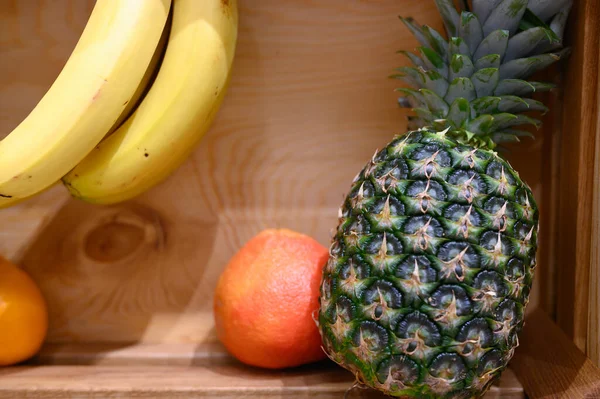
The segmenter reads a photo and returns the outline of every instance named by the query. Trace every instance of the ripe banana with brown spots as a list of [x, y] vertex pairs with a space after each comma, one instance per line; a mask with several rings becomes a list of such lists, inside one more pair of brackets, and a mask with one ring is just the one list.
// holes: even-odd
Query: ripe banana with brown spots
[[148, 70], [169, 16], [171, 0], [98, 0], [76, 46], [56, 80], [34, 109], [9, 135], [0, 142], [0, 208], [10, 206], [43, 191], [58, 181], [88, 155], [113, 127], [128, 106], [129, 101], [134, 97]]
[[238, 13], [236, 0], [174, 0], [172, 25], [165, 55], [155, 80], [147, 94], [131, 117], [62, 179], [65, 184], [74, 196], [88, 202], [102, 204], [121, 202], [136, 196], [161, 182], [187, 159], [210, 126], [221, 104], [228, 85], [236, 47], [238, 28]]

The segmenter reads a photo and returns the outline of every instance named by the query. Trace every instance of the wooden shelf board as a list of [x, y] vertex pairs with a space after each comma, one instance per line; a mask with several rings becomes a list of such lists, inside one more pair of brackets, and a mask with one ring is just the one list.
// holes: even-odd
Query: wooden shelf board
[[[287, 398], [340, 399], [354, 382], [350, 373], [328, 362], [323, 362], [287, 371], [272, 371], [258, 369], [237, 364], [202, 366], [111, 366], [107, 365], [69, 366], [23, 366], [0, 369], [0, 398], [33, 398], [39, 399], [75, 397], [84, 399], [100, 397], [105, 398], [212, 398], [227, 399], [250, 398]], [[499, 384], [492, 388], [484, 399], [509, 398], [524, 398], [524, 393], [513, 372], [509, 369], [505, 373]], [[382, 398], [386, 397], [371, 390], [353, 389], [346, 398]]]
[[[99, 397], [120, 398], [172, 398], [180, 396], [188, 398], [288, 398], [341, 398], [354, 382], [353, 376], [347, 371], [328, 361], [321, 362], [282, 371], [274, 371], [255, 368], [244, 365], [232, 358], [218, 342], [199, 343], [56, 343], [46, 345], [35, 358], [24, 365], [0, 370], [0, 398], [59, 398], [66, 397], [89, 398]], [[503, 375], [499, 383], [492, 387], [484, 399], [509, 398], [525, 399], [523, 389], [512, 370], [508, 369]], [[375, 391], [356, 388], [348, 394], [347, 398], [385, 398]]]
[[37, 356], [28, 363], [40, 365], [80, 365], [111, 366], [155, 366], [159, 365], [178, 366], [189, 366], [200, 365], [207, 366], [217, 364], [229, 364], [235, 361], [226, 351], [220, 343], [141, 343], [55, 343], [44, 346]]
[[[353, 382], [353, 375], [327, 361], [287, 371], [262, 370], [243, 365], [232, 358], [218, 342], [208, 341], [203, 343], [56, 343], [46, 345], [37, 356], [25, 365], [0, 370], [0, 398], [121, 397], [160, 398], [183, 396], [187, 397], [252, 398], [341, 398]], [[521, 344], [499, 384], [493, 387], [485, 398], [525, 398], [523, 386], [530, 399], [546, 398], [585, 399], [600, 398], [600, 371], [541, 310], [534, 310], [527, 317], [525, 327], [520, 336]], [[348, 398], [383, 398], [372, 391], [355, 389]]]

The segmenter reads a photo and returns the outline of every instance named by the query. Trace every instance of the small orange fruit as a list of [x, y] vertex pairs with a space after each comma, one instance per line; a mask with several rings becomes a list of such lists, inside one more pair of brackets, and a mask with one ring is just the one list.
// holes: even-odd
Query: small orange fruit
[[286, 229], [269, 229], [260, 233], [245, 244], [226, 266], [219, 279], [214, 298], [214, 313], [218, 337], [230, 353], [244, 363], [264, 368], [277, 369], [297, 366], [321, 360], [326, 356], [321, 348], [321, 338], [312, 314], [317, 310], [322, 269], [327, 260], [328, 250], [311, 237]]
[[27, 273], [0, 256], [0, 367], [21, 362], [35, 355], [40, 348], [46, 336], [48, 325], [48, 317], [46, 304], [39, 288]]

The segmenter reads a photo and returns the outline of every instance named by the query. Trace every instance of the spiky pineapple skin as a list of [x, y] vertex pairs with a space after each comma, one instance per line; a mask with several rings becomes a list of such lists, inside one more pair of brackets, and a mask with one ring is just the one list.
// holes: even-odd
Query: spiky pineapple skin
[[329, 260], [323, 271], [318, 322], [326, 351], [332, 359], [355, 374], [358, 381], [392, 396], [416, 398], [468, 398], [481, 396], [499, 376], [511, 358], [518, 343], [517, 333], [521, 330], [536, 263], [538, 211], [532, 192], [510, 165], [493, 151], [462, 145], [442, 132], [420, 129], [397, 137], [375, 155], [357, 176], [340, 209], [338, 226], [331, 244]]

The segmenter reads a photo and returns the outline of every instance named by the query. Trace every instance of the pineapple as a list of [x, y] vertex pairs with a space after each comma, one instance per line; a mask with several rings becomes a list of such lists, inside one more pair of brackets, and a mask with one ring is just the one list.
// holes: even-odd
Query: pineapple
[[398, 77], [413, 87], [400, 89], [399, 105], [415, 109], [415, 116], [409, 118], [409, 132], [394, 138], [386, 147], [376, 153], [356, 177], [339, 211], [339, 223], [330, 247], [330, 256], [323, 270], [318, 321], [324, 347], [330, 358], [354, 374], [358, 382], [396, 397], [423, 398], [469, 398], [482, 396], [505, 369], [516, 348], [536, 264], [539, 213], [530, 188], [497, 152], [500, 143], [515, 141], [527, 133], [514, 128], [524, 124], [540, 125], [538, 121], [522, 113], [526, 111], [546, 111], [544, 104], [526, 97], [532, 93], [551, 89], [553, 85], [525, 80], [533, 73], [560, 59], [569, 50], [562, 47], [562, 36], [572, 0], [483, 0], [461, 1], [458, 10], [451, 0], [435, 0], [445, 25], [449, 41], [429, 26], [420, 26], [411, 19], [401, 19], [422, 45], [418, 54], [403, 52], [415, 66], [402, 68]]

